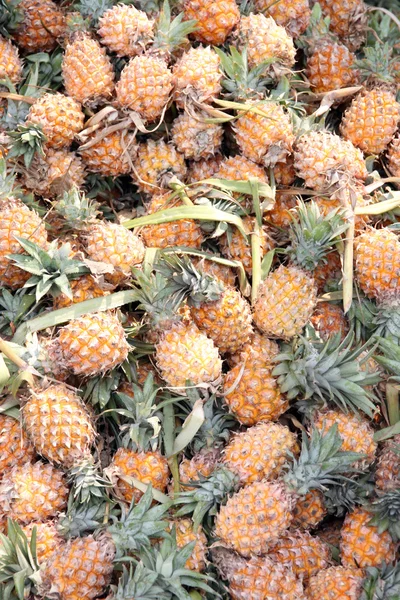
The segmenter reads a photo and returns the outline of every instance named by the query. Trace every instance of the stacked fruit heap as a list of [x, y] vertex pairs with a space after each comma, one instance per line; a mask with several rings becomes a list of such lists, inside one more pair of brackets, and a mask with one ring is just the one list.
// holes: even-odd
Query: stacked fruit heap
[[357, 0], [253, 0], [184, 0], [178, 3], [136, 1], [119, 4], [111, 0], [0, 0], [0, 599], [108, 599], [363, 600], [400, 598], [400, 400], [400, 190], [400, 10], [396, 2], [374, 7]]

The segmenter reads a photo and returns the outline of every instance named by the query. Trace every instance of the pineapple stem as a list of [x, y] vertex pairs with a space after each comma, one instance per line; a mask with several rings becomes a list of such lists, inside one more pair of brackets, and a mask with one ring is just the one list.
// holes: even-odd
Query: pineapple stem
[[258, 294], [258, 290], [261, 282], [261, 261], [260, 238], [260, 227], [256, 218], [255, 223], [254, 230], [251, 234], [252, 267], [252, 282], [251, 301], [253, 305], [256, 300]]
[[23, 359], [18, 356], [12, 348], [9, 342], [0, 337], [0, 353], [2, 353], [10, 360], [21, 370], [25, 371], [25, 377], [30, 387], [34, 387], [34, 379], [33, 374], [29, 371], [30, 367]]
[[193, 203], [187, 194], [185, 190], [185, 186], [175, 177], [174, 177], [169, 181], [169, 186], [173, 191], [177, 193], [179, 197], [186, 206], [193, 206]]
[[168, 464], [172, 475], [174, 496], [180, 492], [179, 474], [179, 470], [177, 456], [173, 454], [174, 442], [174, 433], [176, 424], [175, 421], [175, 413], [173, 404], [166, 404], [163, 408], [163, 427], [164, 433], [163, 438], [164, 440], [165, 452], [168, 458]]
[[400, 421], [399, 393], [399, 386], [387, 382], [386, 387], [386, 400], [388, 412], [389, 422], [390, 425], [394, 425]]

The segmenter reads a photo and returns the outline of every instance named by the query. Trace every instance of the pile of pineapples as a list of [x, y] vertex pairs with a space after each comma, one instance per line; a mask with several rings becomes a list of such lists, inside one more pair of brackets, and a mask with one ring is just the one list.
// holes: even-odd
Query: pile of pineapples
[[400, 8], [396, 1], [365, 3], [361, 0], [182, 0], [176, 2], [93, 0], [0, 0], [0, 600], [173, 600], [373, 600], [400, 600], [400, 224]]

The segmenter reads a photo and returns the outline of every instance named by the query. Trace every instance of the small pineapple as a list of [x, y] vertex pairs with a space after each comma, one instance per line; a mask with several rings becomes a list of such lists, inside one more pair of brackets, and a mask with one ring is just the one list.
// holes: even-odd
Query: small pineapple
[[209, 46], [199, 46], [196, 48], [191, 48], [180, 57], [173, 68], [173, 97], [178, 108], [185, 108], [185, 105], [192, 99], [200, 103], [210, 104], [214, 98], [218, 96], [221, 90], [221, 84], [222, 74], [220, 70], [220, 59], [216, 52]]
[[32, 462], [36, 456], [35, 450], [26, 433], [18, 420], [5, 414], [0, 414], [0, 480], [11, 469], [16, 465], [21, 466], [25, 463]]
[[175, 146], [162, 140], [156, 142], [150, 139], [139, 144], [133, 179], [140, 190], [152, 195], [161, 192], [166, 189], [171, 178], [175, 176], [182, 181], [185, 179], [187, 169], [183, 155], [176, 150]]
[[297, 38], [307, 29], [310, 19], [311, 13], [309, 0], [281, 0], [277, 3], [272, 0], [255, 0], [254, 5], [255, 9], [260, 12], [273, 18], [277, 24], [284, 27], [293, 38]]
[[47, 52], [52, 50], [56, 47], [58, 38], [65, 34], [66, 24], [64, 15], [55, 2], [51, 0], [21, 0], [17, 6], [17, 10], [21, 13], [22, 18], [17, 27], [13, 32], [13, 36], [18, 46], [29, 53], [38, 52]]
[[208, 478], [214, 471], [218, 463], [220, 455], [220, 450], [215, 448], [210, 450], [208, 449], [196, 453], [191, 459], [183, 458], [179, 465], [179, 479], [185, 491], [189, 491], [195, 489], [192, 485], [188, 485], [192, 482], [198, 482], [200, 477]]
[[268, 549], [268, 556], [274, 561], [292, 569], [294, 574], [299, 578], [306, 581], [311, 577], [317, 574], [320, 570], [325, 569], [331, 564], [331, 556], [329, 546], [321, 540], [312, 536], [308, 531], [292, 531], [285, 534], [274, 544]]
[[191, 19], [196, 20], [196, 28], [192, 35], [194, 39], [203, 43], [218, 46], [223, 44], [228, 36], [239, 20], [240, 16], [239, 9], [235, 0], [185, 0], [183, 6], [185, 20]]
[[188, 174], [187, 179], [189, 183], [194, 183], [212, 177], [218, 170], [222, 160], [222, 156], [218, 154], [211, 158], [205, 159], [201, 159], [197, 161], [191, 161], [189, 164]]
[[222, 143], [223, 133], [222, 125], [215, 123], [209, 123], [205, 122], [205, 113], [182, 112], [173, 122], [171, 129], [171, 139], [178, 151], [182, 153], [185, 159], [192, 159], [196, 160], [209, 158], [218, 152]]
[[90, 414], [78, 396], [63, 384], [55, 384], [42, 391], [33, 392], [22, 408], [22, 415], [25, 429], [38, 453], [52, 462], [67, 467], [73, 466], [76, 461], [82, 459], [89, 454], [90, 448], [94, 441], [95, 432], [91, 420]]
[[359, 600], [363, 585], [364, 577], [364, 573], [361, 569], [353, 568], [347, 568], [340, 566], [334, 566], [321, 570], [309, 579], [307, 589], [309, 600], [330, 600], [333, 598], [339, 598], [342, 600]]
[[88, 274], [87, 275], [83, 275], [76, 279], [70, 281], [70, 286], [72, 297], [68, 297], [66, 294], [62, 293], [57, 296], [53, 299], [53, 306], [55, 310], [59, 309], [94, 298], [102, 297], [109, 294], [113, 286], [108, 286], [105, 284], [98, 282], [92, 275]]
[[[239, 155], [224, 158], [218, 168], [214, 175], [217, 178], [231, 180], [243, 180], [247, 181], [250, 177], [255, 178], [261, 183], [268, 183], [268, 179], [266, 171], [261, 165], [255, 163], [244, 156], [239, 154]], [[241, 197], [239, 193], [234, 193], [234, 197], [236, 198], [244, 204], [245, 208], [252, 208], [250, 197]]]
[[262, 334], [257, 330], [254, 330], [249, 342], [246, 343], [240, 351], [229, 356], [227, 360], [229, 366], [233, 367], [241, 364], [248, 353], [252, 356], [253, 365], [256, 363], [262, 364], [270, 362], [272, 358], [273, 358], [279, 354], [279, 345], [273, 340], [269, 339], [266, 335]]
[[19, 57], [18, 48], [11, 43], [10, 41], [0, 36], [0, 80], [3, 79], [9, 78], [13, 84], [17, 84], [20, 80], [22, 76], [22, 63]]
[[79, 103], [73, 99], [60, 93], [46, 93], [31, 106], [27, 116], [27, 122], [41, 125], [43, 132], [46, 137], [46, 143], [47, 147], [55, 149], [61, 149], [70, 146], [74, 138], [74, 135], [80, 132], [83, 128], [84, 116]]
[[337, 250], [333, 250], [326, 255], [325, 259], [326, 263], [320, 263], [314, 271], [314, 279], [318, 289], [318, 293], [320, 294], [333, 286], [337, 288], [342, 278], [342, 263], [340, 255]]
[[333, 304], [330, 302], [319, 302], [310, 319], [310, 321], [317, 333], [323, 341], [327, 341], [331, 337], [339, 333], [342, 341], [345, 338], [349, 330], [349, 325], [342, 309], [339, 305]]
[[192, 521], [189, 519], [180, 519], [170, 523], [175, 527], [177, 548], [179, 549], [195, 541], [195, 544], [192, 553], [185, 565], [185, 568], [195, 571], [201, 572], [205, 570], [207, 559], [206, 561], [207, 547], [207, 538], [201, 527], [195, 532]]
[[277, 189], [276, 194], [275, 203], [271, 210], [270, 210], [263, 215], [264, 223], [278, 229], [282, 236], [286, 234], [285, 230], [288, 230], [293, 220], [291, 209], [295, 209], [298, 203], [295, 195], [283, 192]]
[[77, 375], [88, 376], [103, 373], [122, 363], [127, 357], [129, 350], [129, 345], [126, 340], [124, 330], [117, 317], [110, 313], [103, 312], [95, 314], [89, 314], [70, 321], [68, 325], [61, 328], [57, 339], [57, 345], [61, 354], [64, 365], [73, 373]]
[[199, 270], [206, 274], [210, 275], [215, 279], [219, 281], [227, 287], [235, 287], [236, 277], [235, 272], [230, 268], [211, 259], [193, 257], [192, 263]]
[[295, 529], [314, 529], [323, 520], [327, 513], [323, 495], [321, 491], [317, 490], [312, 490], [305, 495], [305, 496], [298, 499], [293, 509], [293, 516], [292, 527]]
[[50, 465], [39, 462], [32, 464], [28, 463], [14, 466], [12, 470], [6, 473], [0, 485], [0, 500], [3, 514], [22, 523], [28, 524], [33, 521], [42, 522], [54, 517], [67, 506], [68, 490], [63, 472]]
[[135, 134], [117, 131], [94, 138], [89, 138], [87, 142], [78, 150], [86, 168], [90, 172], [99, 173], [106, 177], [115, 177], [129, 174], [132, 170], [133, 162], [136, 156]]
[[132, 5], [117, 4], [104, 12], [99, 20], [99, 27], [96, 32], [104, 45], [118, 56], [123, 56], [132, 57], [142, 54], [151, 43], [154, 37], [153, 26], [153, 21], [149, 19], [145, 12], [138, 10]]

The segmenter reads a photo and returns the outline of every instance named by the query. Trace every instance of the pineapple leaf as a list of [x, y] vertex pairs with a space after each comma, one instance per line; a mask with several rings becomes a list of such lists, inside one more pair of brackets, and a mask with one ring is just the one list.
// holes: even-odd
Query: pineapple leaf
[[388, 565], [382, 565], [380, 568], [376, 567], [368, 567], [366, 570], [366, 577], [363, 584], [363, 590], [361, 593], [359, 600], [397, 600], [400, 596], [400, 563], [396, 563], [394, 566]]
[[369, 524], [378, 528], [379, 533], [388, 530], [394, 542], [400, 541], [400, 490], [394, 489], [379, 495], [373, 502], [368, 505], [369, 509], [374, 515]]
[[33, 160], [36, 155], [44, 156], [43, 144], [47, 141], [47, 138], [43, 132], [41, 125], [29, 123], [28, 125], [19, 124], [16, 130], [8, 133], [9, 137], [14, 140], [14, 141], [8, 154], [8, 158], [23, 157], [26, 169], [30, 167]]
[[111, 585], [112, 596], [113, 600], [130, 600], [134, 598], [137, 600], [171, 600], [172, 596], [169, 592], [165, 590], [157, 583], [158, 575], [157, 573], [146, 568], [140, 561], [134, 569], [131, 564], [129, 572], [125, 566], [123, 566], [122, 574], [118, 582], [118, 586]]
[[29, 544], [26, 536], [19, 525], [14, 521], [8, 518], [7, 527], [8, 535], [0, 534], [0, 583], [5, 591], [5, 598], [13, 598], [17, 597], [19, 600], [23, 600], [31, 594], [37, 592], [37, 585], [41, 583], [39, 565], [37, 560], [36, 549], [36, 535], [35, 528]]
[[183, 20], [185, 14], [181, 13], [172, 19], [170, 7], [168, 0], [164, 0], [155, 29], [156, 32], [153, 43], [152, 50], [163, 54], [168, 55], [181, 46], [187, 41], [187, 36], [197, 29], [197, 20]]
[[273, 81], [265, 75], [269, 65], [274, 62], [274, 58], [264, 61], [251, 69], [248, 64], [247, 47], [240, 53], [234, 46], [230, 46], [228, 54], [219, 48], [214, 48], [220, 59], [223, 72], [225, 76], [222, 80], [222, 85], [226, 91], [226, 98], [237, 100], [244, 100], [264, 94], [267, 87]]

